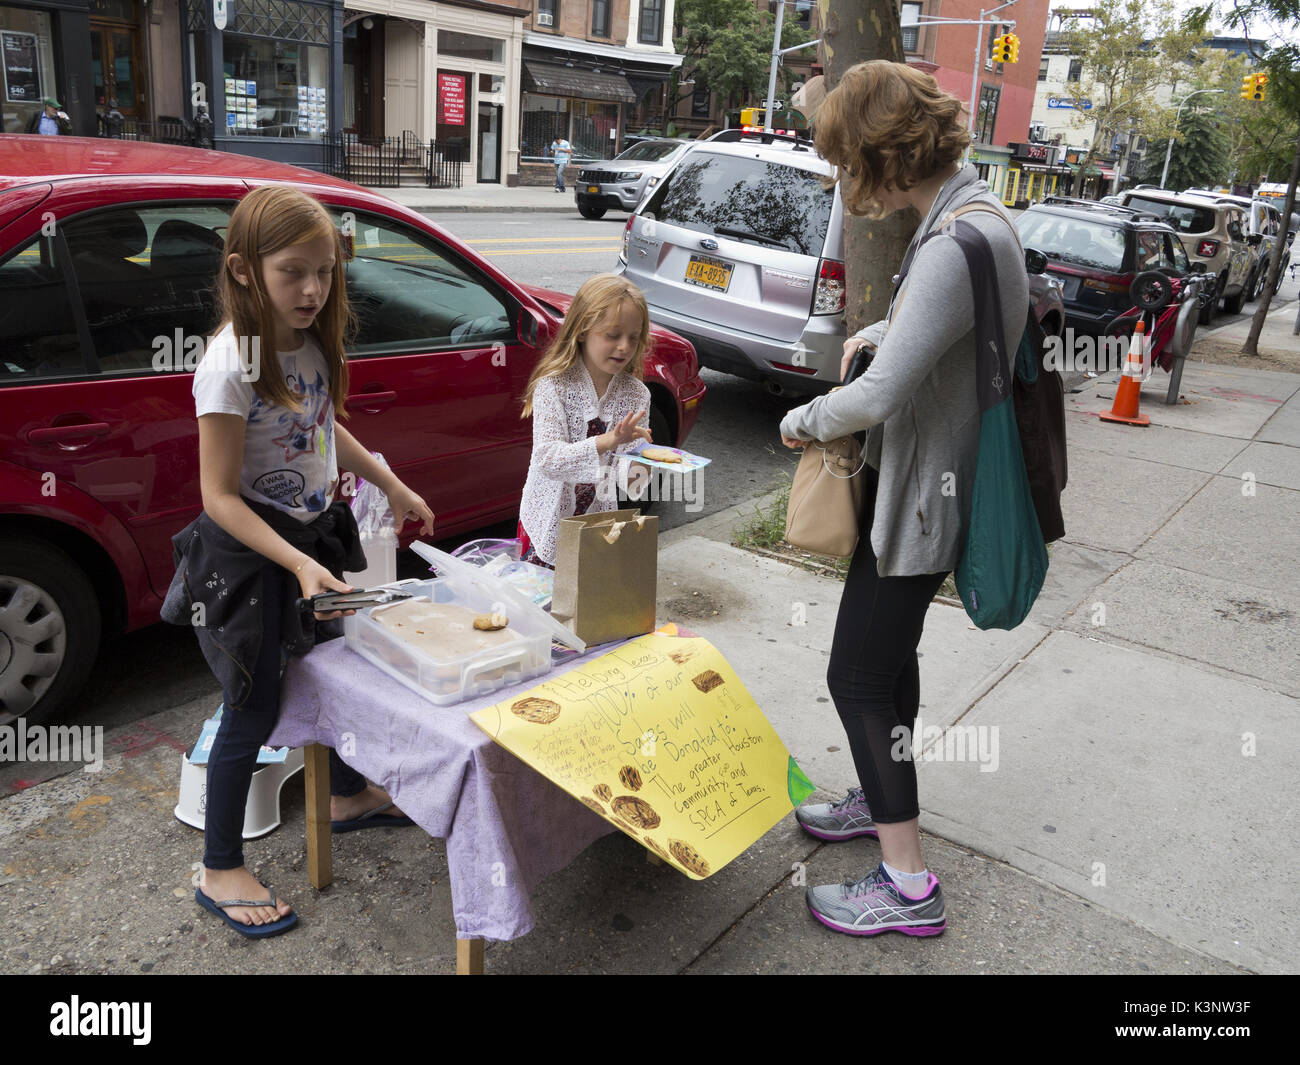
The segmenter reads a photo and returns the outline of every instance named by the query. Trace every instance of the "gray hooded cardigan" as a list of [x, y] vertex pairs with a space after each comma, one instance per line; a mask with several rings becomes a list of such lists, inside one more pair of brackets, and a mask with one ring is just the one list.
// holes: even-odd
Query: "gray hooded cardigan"
[[[879, 346], [868, 372], [846, 387], [790, 411], [780, 423], [782, 436], [827, 441], [859, 430], [868, 430], [867, 459], [880, 473], [871, 538], [880, 577], [941, 573], [955, 569], [961, 556], [970, 510], [980, 425], [975, 376], [974, 303], [969, 271], [963, 252], [951, 236], [940, 234], [929, 240], [915, 256], [900, 297], [892, 302], [888, 317], [857, 334]], [[1023, 254], [1009, 223], [981, 210], [962, 215], [962, 220], [977, 226], [990, 244], [996, 264], [1009, 372], [1025, 325], [1029, 296]], [[917, 243], [955, 209], [976, 199], [1002, 207], [972, 166], [966, 166], [945, 183], [912, 241]]]

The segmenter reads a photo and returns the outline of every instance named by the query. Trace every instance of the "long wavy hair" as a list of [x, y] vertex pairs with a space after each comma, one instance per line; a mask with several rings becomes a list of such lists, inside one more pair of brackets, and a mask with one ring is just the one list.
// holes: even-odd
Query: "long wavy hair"
[[529, 380], [523, 399], [521, 417], [528, 418], [532, 413], [532, 401], [537, 383], [542, 378], [563, 373], [582, 357], [582, 338], [612, 311], [616, 314], [624, 301], [630, 301], [639, 309], [642, 325], [636, 349], [622, 370], [638, 379], [642, 379], [645, 354], [649, 345], [650, 327], [648, 309], [644, 296], [637, 286], [624, 278], [613, 274], [601, 274], [588, 279], [576, 293], [558, 334], [539, 360]]
[[971, 140], [961, 120], [963, 104], [940, 88], [935, 78], [906, 64], [873, 59], [851, 67], [821, 105], [815, 118], [815, 144], [820, 154], [837, 167], [844, 205], [853, 213], [880, 219], [886, 212], [878, 197], [881, 188], [910, 189], [959, 159]]
[[[300, 398], [288, 386], [278, 358], [274, 312], [263, 277], [263, 259], [286, 248], [326, 236], [334, 243], [335, 261], [330, 294], [307, 331], [319, 344], [329, 368], [329, 391], [336, 417], [346, 418], [345, 402], [348, 392], [349, 371], [345, 352], [346, 339], [355, 331], [356, 321], [347, 299], [343, 249], [338, 230], [321, 203], [297, 188], [279, 185], [263, 185], [247, 193], [234, 208], [227, 230], [224, 261], [217, 285], [218, 332], [230, 323], [236, 337], [259, 338], [260, 371], [252, 383], [255, 393], [265, 402], [301, 412]], [[240, 254], [248, 273], [249, 285], [240, 285], [230, 268], [229, 255]]]

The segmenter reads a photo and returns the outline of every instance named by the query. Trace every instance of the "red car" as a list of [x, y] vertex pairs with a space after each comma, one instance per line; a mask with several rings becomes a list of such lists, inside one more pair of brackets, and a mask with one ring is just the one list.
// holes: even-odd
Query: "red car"
[[[361, 327], [351, 350], [350, 430], [431, 504], [440, 536], [452, 536], [516, 515], [531, 452], [531, 426], [519, 417], [519, 400], [541, 347], [555, 334], [569, 297], [518, 284], [429, 219], [365, 189], [315, 172], [240, 155], [117, 140], [0, 135], [0, 721], [48, 719], [71, 700], [89, 673], [103, 636], [153, 624], [173, 572], [170, 540], [201, 508], [191, 372], [214, 325], [213, 282], [222, 261], [224, 228], [236, 200], [263, 182], [295, 183], [320, 199], [355, 241], [346, 284]], [[644, 376], [653, 396], [651, 423], [655, 442], [682, 444], [697, 417], [704, 390], [690, 343], [656, 328]]]

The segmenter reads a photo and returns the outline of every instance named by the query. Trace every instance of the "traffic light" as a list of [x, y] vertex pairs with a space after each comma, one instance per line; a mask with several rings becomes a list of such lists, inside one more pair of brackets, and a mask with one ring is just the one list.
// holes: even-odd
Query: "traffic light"
[[1241, 99], [1248, 100], [1253, 98], [1255, 79], [1255, 75], [1243, 75], [1240, 96]]
[[1254, 82], [1252, 98], [1254, 100], [1262, 101], [1265, 97], [1265, 88], [1267, 80], [1267, 74], [1263, 73], [1254, 74]]
[[1014, 34], [1008, 34], [1007, 38], [1010, 48], [1009, 62], [1018, 64], [1020, 42], [1018, 36]]
[[995, 62], [1000, 63], [1018, 63], [1019, 49], [1019, 39], [1015, 34], [1005, 33], [994, 39], [991, 59]]

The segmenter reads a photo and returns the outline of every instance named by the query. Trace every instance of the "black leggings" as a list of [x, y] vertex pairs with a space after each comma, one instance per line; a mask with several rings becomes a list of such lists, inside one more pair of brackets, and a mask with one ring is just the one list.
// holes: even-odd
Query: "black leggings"
[[[828, 686], [842, 722], [872, 817], [878, 823], [900, 823], [919, 817], [915, 767], [911, 759], [911, 731], [918, 713], [920, 692], [917, 654], [926, 611], [947, 573], [880, 578], [870, 537], [877, 473], [868, 466], [867, 496], [861, 526], [863, 533], [851, 563], [841, 599], [827, 675]], [[892, 731], [901, 726], [908, 728], [905, 741]], [[894, 758], [893, 752], [907, 750], [907, 758]]]

